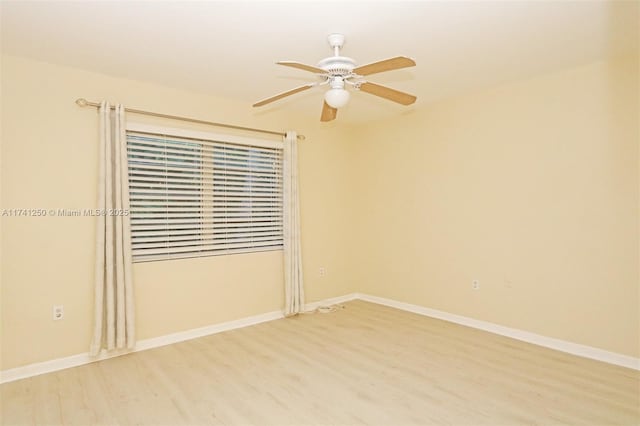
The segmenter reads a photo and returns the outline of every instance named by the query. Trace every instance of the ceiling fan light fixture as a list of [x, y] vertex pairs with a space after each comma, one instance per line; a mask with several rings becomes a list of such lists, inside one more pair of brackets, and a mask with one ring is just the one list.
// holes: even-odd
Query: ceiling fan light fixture
[[343, 88], [332, 88], [325, 93], [325, 100], [327, 104], [334, 108], [340, 108], [346, 106], [349, 101], [350, 97], [350, 93]]

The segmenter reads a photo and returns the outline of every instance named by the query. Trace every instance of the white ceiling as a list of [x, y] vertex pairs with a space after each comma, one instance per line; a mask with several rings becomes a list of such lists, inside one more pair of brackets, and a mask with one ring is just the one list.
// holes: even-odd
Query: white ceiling
[[[338, 119], [347, 122], [364, 122], [392, 116], [433, 101], [483, 87], [598, 60], [613, 54], [638, 50], [638, 1], [561, 1], [544, 1], [334, 2], [327, 1], [251, 2], [161, 2], [157, 1], [127, 2], [25, 2], [2, 1], [2, 50], [7, 53], [133, 79], [146, 81], [245, 101], [248, 108], [255, 101], [314, 80], [314, 75], [273, 64], [278, 60], [294, 60], [314, 65], [321, 59], [332, 54], [326, 41], [328, 33], [341, 32], [347, 36], [343, 54], [363, 64], [398, 55], [410, 56], [416, 60], [417, 67], [372, 76], [370, 80], [418, 95], [418, 101], [413, 107], [403, 107], [364, 93], [355, 93], [349, 105], [339, 113]], [[322, 102], [321, 89], [316, 88], [264, 107], [266, 115], [272, 110], [292, 108], [319, 117]]]

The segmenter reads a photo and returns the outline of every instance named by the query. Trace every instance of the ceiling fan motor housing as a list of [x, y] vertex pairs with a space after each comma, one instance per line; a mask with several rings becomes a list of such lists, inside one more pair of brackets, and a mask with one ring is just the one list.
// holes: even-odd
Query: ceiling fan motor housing
[[318, 67], [324, 70], [329, 74], [333, 76], [340, 76], [345, 77], [351, 74], [356, 65], [355, 61], [351, 58], [340, 56], [332, 56], [322, 60], [318, 63]]

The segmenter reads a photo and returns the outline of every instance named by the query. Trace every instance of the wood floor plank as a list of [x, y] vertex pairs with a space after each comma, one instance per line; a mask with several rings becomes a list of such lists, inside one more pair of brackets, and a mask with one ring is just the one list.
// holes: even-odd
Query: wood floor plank
[[361, 301], [351, 302], [333, 313], [306, 315], [265, 323], [1, 385], [2, 425], [400, 425], [557, 425], [640, 425], [640, 372], [574, 356], [478, 330]]

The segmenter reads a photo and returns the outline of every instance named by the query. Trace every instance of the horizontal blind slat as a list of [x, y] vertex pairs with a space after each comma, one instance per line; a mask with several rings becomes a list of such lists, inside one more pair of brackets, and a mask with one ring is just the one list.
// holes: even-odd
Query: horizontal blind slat
[[[187, 167], [186, 165], [182, 165], [182, 167], [161, 163], [145, 163], [141, 162], [137, 163], [130, 160], [129, 165], [129, 174], [135, 173], [139, 170], [155, 170], [163, 173], [166, 171], [181, 173], [192, 176], [201, 178], [202, 170], [203, 169], [194, 164]], [[256, 169], [246, 170], [229, 168], [225, 170], [218, 169], [210, 171], [212, 175], [235, 176], [260, 177], [275, 177], [277, 172], [281, 173], [281, 169], [274, 169], [274, 171], [265, 171]], [[161, 176], [163, 174], [159, 173], [157, 174]]]
[[[187, 229], [183, 230], [173, 230], [169, 231], [165, 230], [153, 230], [149, 231], [143, 230], [139, 231], [133, 238], [135, 239], [152, 238], [167, 238], [194, 235], [199, 235], [205, 237], [215, 234], [210, 228], [199, 228], [192, 230]], [[228, 228], [223, 232], [234, 233], [245, 233], [254, 232], [258, 234], [265, 233], [282, 233], [282, 228], [275, 226], [267, 226], [263, 227], [246, 227]], [[215, 233], [219, 232], [217, 229]]]
[[276, 247], [282, 244], [276, 244], [272, 241], [260, 241], [258, 242], [251, 242], [251, 244], [247, 244], [246, 242], [235, 243], [217, 244], [198, 245], [183, 247], [172, 247], [138, 250], [133, 249], [133, 255], [148, 254], [161, 254], [200, 251], [211, 251], [229, 249], [237, 248], [260, 247], [269, 246]]
[[223, 155], [232, 158], [240, 159], [247, 158], [253, 158], [272, 159], [276, 161], [281, 161], [281, 157], [278, 150], [249, 149], [237, 150], [232, 151], [226, 150], [221, 146], [213, 147], [208, 147], [203, 145], [193, 144], [181, 144], [163, 141], [159, 144], [152, 141], [148, 141], [134, 140], [130, 138], [127, 148], [129, 152], [137, 152], [141, 151], [150, 152], [158, 152], [174, 154], [181, 154], [198, 153], [202, 156], [206, 156], [210, 157]]
[[171, 135], [152, 133], [148, 133], [132, 131], [127, 132], [128, 137], [137, 143], [157, 143], [158, 140], [164, 143], [173, 144], [179, 146], [187, 146], [191, 144], [198, 144], [203, 147], [214, 147], [226, 149], [230, 152], [242, 152], [249, 149], [255, 152], [279, 152], [282, 148], [269, 147], [258, 144], [254, 145], [248, 144], [240, 144], [228, 141], [220, 141], [212, 139], [199, 139], [187, 138]]
[[195, 258], [219, 255], [224, 255], [248, 253], [263, 252], [277, 250], [281, 250], [282, 246], [265, 246], [263, 247], [237, 248], [209, 251], [197, 251], [182, 253], [143, 255], [138, 254], [133, 256], [133, 260], [138, 263], [143, 262], [150, 262], [175, 259]]
[[177, 194], [173, 193], [169, 194], [159, 192], [138, 190], [132, 188], [130, 198], [133, 200], [153, 200], [164, 201], [187, 202], [193, 202], [199, 200], [203, 203], [212, 202], [216, 200], [225, 201], [243, 201], [247, 203], [254, 202], [266, 202], [280, 198], [281, 194], [270, 195], [262, 194], [252, 194], [245, 196], [226, 195], [222, 193], [214, 197], [214, 194], [197, 196], [197, 194]]
[[278, 236], [248, 236], [250, 237], [217, 238], [194, 240], [178, 240], [168, 241], [148, 242], [134, 243], [132, 249], [137, 250], [156, 248], [164, 248], [169, 247], [173, 248], [192, 247], [206, 247], [214, 245], [222, 244], [226, 245], [231, 244], [249, 244], [259, 243], [263, 245], [267, 243], [273, 244], [282, 238]]
[[280, 161], [261, 161], [257, 159], [248, 158], [244, 160], [238, 159], [232, 159], [224, 157], [208, 157], [196, 154], [198, 153], [187, 155], [169, 154], [165, 152], [157, 152], [135, 151], [130, 150], [128, 153], [131, 164], [165, 164], [188, 167], [198, 165], [205, 167], [211, 167], [215, 169], [260, 170], [272, 170], [281, 167]]
[[[201, 171], [197, 169], [190, 170], [188, 174], [186, 171], [180, 172], [175, 172], [159, 166], [154, 168], [148, 169], [130, 166], [129, 169], [129, 174], [131, 177], [146, 176], [153, 176], [157, 178], [161, 177], [176, 178], [182, 180], [193, 180], [201, 178]], [[229, 180], [249, 180], [258, 182], [261, 181], [280, 181], [280, 176], [277, 174], [271, 174], [263, 176], [251, 176], [243, 173], [233, 174], [229, 172], [219, 176], [214, 174], [214, 179]], [[158, 172], [159, 169], [162, 172]]]
[[175, 213], [182, 212], [187, 212], [238, 211], [280, 211], [282, 208], [282, 203], [277, 201], [271, 201], [251, 203], [231, 203], [219, 202], [204, 204], [200, 202], [184, 203], [172, 203], [154, 204], [146, 203], [144, 201], [136, 201], [136, 205], [129, 208], [140, 214], [155, 212]]
[[260, 232], [252, 231], [250, 232], [232, 232], [220, 234], [216, 233], [198, 234], [194, 233], [179, 235], [161, 235], [155, 236], [137, 237], [133, 239], [133, 245], [135, 246], [140, 243], [162, 242], [162, 243], [174, 241], [200, 241], [220, 239], [245, 238], [249, 238], [253, 237], [257, 238], [266, 237], [274, 239], [281, 238], [283, 233], [279, 231], [268, 231]]
[[253, 187], [276, 188], [281, 188], [281, 182], [274, 180], [256, 180], [237, 178], [232, 178], [226, 177], [220, 178], [216, 176], [211, 179], [203, 180], [197, 180], [186, 178], [178, 178], [159, 176], [156, 174], [149, 174], [151, 175], [135, 176], [135, 175], [129, 177], [130, 184], [142, 185], [146, 183], [161, 183], [173, 186], [181, 186], [185, 185], [189, 186], [195, 184], [207, 187], [215, 185], [236, 186], [245, 186], [249, 185]]

